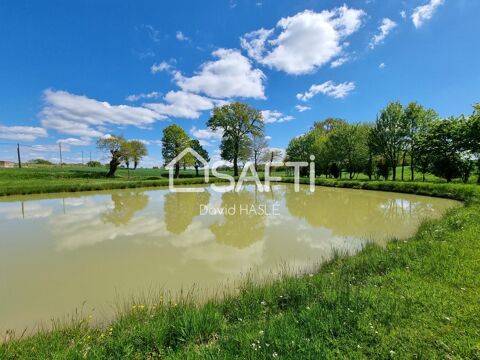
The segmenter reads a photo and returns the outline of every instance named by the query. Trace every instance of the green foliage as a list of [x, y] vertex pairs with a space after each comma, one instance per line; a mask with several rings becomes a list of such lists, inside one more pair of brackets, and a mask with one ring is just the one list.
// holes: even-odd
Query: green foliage
[[197, 358], [290, 358], [362, 358], [375, 359], [398, 358], [479, 358], [480, 354], [478, 344], [479, 314], [478, 292], [480, 288], [479, 268], [480, 246], [477, 240], [480, 229], [479, 187], [472, 185], [386, 182], [370, 182], [321, 180], [322, 185], [424, 194], [467, 200], [466, 206], [452, 210], [443, 219], [424, 224], [415, 236], [407, 241], [393, 241], [384, 248], [369, 244], [359, 255], [348, 257], [339, 255], [317, 270], [293, 276], [287, 274], [260, 282], [246, 281], [237, 287], [239, 293], [198, 303], [192, 298], [170, 299], [159, 295], [136, 301], [109, 324], [90, 326], [86, 320], [28, 337], [0, 344], [0, 358], [88, 358], [133, 359], [156, 358], [190, 359]]
[[44, 159], [33, 159], [28, 162], [29, 164], [40, 165], [48, 165], [50, 166], [55, 165], [52, 162]]
[[243, 156], [250, 158], [250, 152], [247, 157], [246, 143], [250, 148], [250, 141], [249, 136], [263, 136], [264, 128], [264, 122], [261, 113], [256, 109], [246, 104], [238, 102], [236, 102], [213, 109], [213, 115], [207, 122], [208, 127], [213, 131], [223, 130], [223, 137], [221, 146], [222, 158], [228, 161], [233, 161], [234, 175], [238, 177], [238, 161]]
[[[190, 139], [184, 130], [180, 126], [173, 124], [168, 126], [163, 130], [162, 145], [162, 154], [165, 164], [165, 165], [169, 163], [181, 153], [185, 149], [190, 146]], [[178, 162], [174, 165], [175, 167], [175, 177], [178, 178], [180, 169], [180, 162]], [[184, 161], [191, 160], [188, 156]]]
[[[208, 152], [202, 147], [199, 141], [195, 139], [190, 141], [190, 147], [194, 150], [207, 162], [211, 161], [210, 160]], [[199, 160], [195, 158], [194, 161], [194, 165], [196, 172], [197, 177], [198, 175], [198, 168], [203, 165]]]
[[148, 151], [144, 143], [138, 140], [132, 140], [128, 142], [129, 148], [129, 158], [133, 161], [134, 165], [134, 169], [137, 169], [138, 165], [142, 158], [143, 158], [148, 155]]
[[113, 135], [108, 137], [97, 139], [97, 147], [99, 150], [109, 152], [111, 156], [111, 159], [109, 165], [109, 172], [107, 173], [107, 177], [114, 177], [117, 169], [124, 160], [128, 158], [128, 144], [124, 137], [116, 135]]
[[98, 168], [96, 167], [100, 167], [103, 165], [98, 161], [93, 161], [93, 160], [86, 163], [87, 167]]

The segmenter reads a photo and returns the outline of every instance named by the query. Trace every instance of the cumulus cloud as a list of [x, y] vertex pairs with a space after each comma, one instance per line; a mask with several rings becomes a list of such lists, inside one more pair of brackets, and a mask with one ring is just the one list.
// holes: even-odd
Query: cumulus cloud
[[382, 62], [382, 63], [379, 64], [379, 68], [382, 69], [384, 69], [386, 66], [386, 64]]
[[341, 66], [348, 61], [348, 57], [341, 57], [331, 62], [330, 67], [332, 68], [336, 68]]
[[380, 31], [375, 35], [374, 35], [370, 42], [370, 48], [374, 48], [378, 44], [382, 43], [389, 34], [397, 25], [398, 24], [388, 18], [384, 18], [381, 24], [378, 29]]
[[297, 111], [301, 112], [305, 112], [306, 111], [311, 110], [311, 107], [307, 106], [297, 105], [294, 107], [298, 110]]
[[169, 91], [164, 98], [165, 103], [147, 103], [142, 106], [152, 110], [159, 114], [166, 116], [170, 116], [178, 118], [196, 119], [201, 115], [201, 111], [209, 110], [213, 108], [218, 101], [193, 93], [182, 91]]
[[[261, 29], [245, 34], [241, 39], [241, 45], [247, 51], [248, 55], [260, 63], [290, 74], [305, 74], [313, 72], [322, 66], [332, 61], [335, 57], [340, 56], [347, 45], [346, 38], [357, 31], [362, 26], [362, 20], [365, 15], [364, 10], [352, 9], [345, 5], [331, 10], [326, 10], [318, 13], [310, 10], [306, 10], [293, 16], [280, 19], [277, 24], [276, 29]], [[274, 36], [275, 30], [279, 31], [278, 35]]]
[[168, 63], [165, 61], [160, 62], [162, 63], [156, 63], [151, 66], [151, 72], [154, 74], [164, 71], [170, 71], [172, 68], [172, 66]]
[[21, 126], [6, 126], [0, 125], [0, 138], [3, 139], [13, 140], [20, 141], [34, 141], [38, 138], [44, 137], [48, 136], [47, 131], [43, 128], [39, 127]]
[[193, 136], [198, 139], [207, 140], [221, 140], [223, 135], [223, 131], [221, 129], [214, 131], [210, 129], [198, 129], [197, 127], [193, 126], [190, 130], [190, 134]]
[[407, 15], [406, 11], [405, 10], [401, 10], [403, 11], [400, 11], [400, 16], [403, 18], [401, 19], [406, 19]]
[[265, 79], [265, 75], [261, 70], [252, 68], [251, 62], [237, 50], [231, 49], [218, 49], [211, 54], [218, 59], [216, 60], [204, 63], [200, 68], [198, 73], [190, 77], [183, 76], [180, 72], [176, 72], [174, 79], [177, 85], [186, 92], [201, 93], [214, 98], [224, 98], [237, 97], [265, 99], [263, 82]]
[[328, 81], [321, 84], [315, 84], [311, 86], [307, 92], [297, 94], [297, 99], [304, 101], [308, 100], [320, 93], [337, 99], [345, 98], [349, 93], [355, 89], [355, 84], [352, 82], [347, 82], [336, 84], [332, 81]]
[[129, 126], [144, 127], [154, 123], [156, 121], [166, 117], [150, 109], [143, 107], [135, 107], [124, 105], [112, 105], [107, 102], [103, 102], [83, 96], [77, 95], [64, 91], [56, 91], [48, 89], [44, 91], [44, 106], [39, 115], [43, 127], [53, 129], [63, 134], [73, 135], [85, 138], [99, 137], [103, 135], [102, 128], [107, 125], [120, 126]]
[[162, 94], [162, 93], [154, 91], [153, 92], [147, 93], [133, 94], [126, 97], [126, 100], [130, 102], [134, 102], [143, 99], [154, 99], [159, 98]]
[[61, 143], [62, 145], [77, 146], [86, 146], [90, 145], [91, 141], [91, 139], [87, 138], [79, 138], [81, 139], [75, 138], [66, 138], [64, 139], [59, 139], [58, 138], [57, 143]]
[[293, 116], [285, 115], [279, 111], [263, 110], [261, 112], [263, 119], [266, 124], [271, 123], [278, 123], [287, 122], [293, 120], [294, 118]]
[[188, 41], [190, 40], [189, 37], [188, 37], [181, 31], [177, 31], [176, 34], [176, 39], [180, 41]]
[[413, 23], [416, 28], [420, 28], [424, 23], [432, 18], [434, 13], [438, 7], [444, 3], [444, 0], [430, 0], [429, 2], [423, 5], [419, 6], [415, 8], [411, 17]]

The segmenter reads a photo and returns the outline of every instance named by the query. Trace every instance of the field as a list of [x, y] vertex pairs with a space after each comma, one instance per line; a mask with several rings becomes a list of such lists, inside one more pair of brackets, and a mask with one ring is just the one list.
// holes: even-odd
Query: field
[[[115, 178], [106, 178], [106, 168], [91, 168], [79, 166], [51, 167], [38, 166], [29, 168], [15, 169], [0, 169], [0, 196], [5, 195], [62, 192], [68, 192], [111, 189], [145, 187], [168, 186], [168, 171], [164, 169], [140, 169], [134, 170], [118, 169]], [[187, 169], [180, 172], [181, 178], [176, 180], [176, 184], [202, 183], [202, 179], [195, 178], [195, 171]], [[445, 183], [445, 181], [427, 173], [426, 181], [430, 183]], [[406, 167], [404, 177], [407, 183], [410, 183], [410, 169]], [[353, 180], [366, 182], [369, 178], [361, 174]], [[422, 174], [416, 173], [414, 182], [423, 182]], [[468, 183], [476, 183], [476, 175], [472, 175]], [[284, 176], [285, 172], [274, 172], [272, 176]], [[317, 178], [318, 181], [332, 181], [322, 176]], [[400, 166], [397, 171], [397, 177], [401, 174]], [[346, 174], [344, 173], [341, 181], [346, 180]], [[224, 173], [232, 174], [231, 170]], [[260, 177], [264, 174], [259, 172]]]
[[480, 358], [480, 262], [480, 241], [480, 191], [477, 185], [421, 183], [342, 181], [319, 179], [317, 183], [323, 185], [394, 191], [454, 198], [465, 201], [465, 206], [451, 211], [441, 220], [424, 224], [413, 238], [404, 242], [393, 241], [385, 248], [369, 245], [357, 256], [345, 258], [341, 255], [320, 269], [296, 276], [285, 276], [259, 284], [246, 280], [236, 294], [211, 300], [199, 306], [188, 296], [181, 299], [169, 299], [161, 294], [130, 302], [112, 323], [93, 327], [87, 313], [84, 318], [32, 337], [9, 341], [0, 346], [0, 358], [12, 359], [45, 358], [128, 358], [132, 359], [161, 358], [183, 359], [188, 358], [320, 358]]

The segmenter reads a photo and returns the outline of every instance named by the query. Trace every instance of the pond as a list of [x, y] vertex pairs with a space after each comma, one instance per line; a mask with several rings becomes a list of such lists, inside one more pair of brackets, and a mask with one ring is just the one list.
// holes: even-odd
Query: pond
[[372, 241], [382, 245], [391, 238], [405, 239], [412, 235], [424, 219], [438, 218], [448, 209], [460, 204], [451, 200], [392, 193], [318, 187], [313, 194], [303, 185], [297, 193], [291, 184], [275, 184], [270, 193], [260, 192], [252, 185], [237, 193], [217, 193], [208, 188], [204, 193], [173, 193], [165, 189], [135, 189], [94, 192], [9, 197], [0, 200], [0, 330], [15, 329], [17, 334], [25, 329], [31, 333], [41, 324], [48, 327], [52, 318], [61, 318], [77, 309], [101, 319], [109, 318], [117, 301], [160, 288], [175, 295], [182, 289], [190, 289], [195, 286], [205, 292], [221, 290], [224, 284], [237, 280], [250, 270], [260, 275], [277, 272], [286, 263], [291, 269], [307, 268], [327, 260], [336, 252], [352, 254], [360, 250], [366, 242]]

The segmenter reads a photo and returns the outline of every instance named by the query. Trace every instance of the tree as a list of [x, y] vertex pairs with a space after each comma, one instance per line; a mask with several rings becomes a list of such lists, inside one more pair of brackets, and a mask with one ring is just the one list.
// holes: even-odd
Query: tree
[[419, 139], [418, 149], [420, 153], [426, 156], [425, 161], [429, 162], [432, 173], [437, 176], [444, 178], [450, 183], [453, 178], [462, 177], [462, 172], [466, 170], [465, 161], [470, 161], [462, 157], [460, 142], [461, 135], [460, 131], [463, 125], [460, 118], [451, 118], [443, 120], [436, 120], [431, 122], [426, 130]]
[[342, 123], [332, 129], [328, 136], [326, 145], [327, 147], [327, 153], [331, 154], [331, 160], [337, 163], [340, 167], [344, 167], [348, 173], [350, 179], [353, 179], [354, 175], [364, 169], [367, 162], [369, 153], [368, 144], [368, 136], [369, 128], [367, 125]]
[[[184, 150], [190, 145], [190, 139], [184, 130], [176, 124], [172, 124], [167, 127], [163, 130], [162, 145], [162, 154], [165, 164], [167, 164], [175, 158]], [[180, 161], [174, 164], [175, 170], [175, 178], [179, 178], [180, 170]]]
[[417, 159], [422, 155], [417, 152], [419, 138], [430, 122], [439, 118], [438, 114], [432, 109], [427, 109], [415, 102], [411, 102], [405, 109], [406, 140], [405, 142], [406, 146], [404, 150], [402, 165], [402, 181], [403, 179], [403, 170], [406, 154], [408, 151], [410, 155], [411, 180], [414, 181], [415, 164]]
[[[195, 139], [190, 141], [190, 147], [194, 150], [207, 162], [211, 161], [210, 160], [208, 152], [202, 147], [199, 141]], [[199, 176], [199, 172], [198, 170], [200, 166], [203, 166], [203, 162], [202, 164], [196, 157], [194, 160], [194, 165], [196, 172], [196, 176], [198, 177]]]
[[396, 181], [396, 168], [398, 164], [399, 156], [401, 153], [404, 145], [406, 129], [405, 128], [405, 117], [402, 104], [399, 102], [394, 102], [387, 105], [385, 109], [381, 111], [372, 130], [369, 135], [369, 145], [374, 153], [383, 156], [390, 166], [392, 170], [392, 179]]
[[90, 161], [86, 163], [87, 167], [100, 167], [102, 166], [100, 162], [98, 161]]
[[109, 165], [109, 170], [106, 176], [109, 177], [114, 177], [118, 167], [124, 160], [128, 151], [126, 146], [127, 142], [123, 136], [112, 135], [112, 136], [101, 138], [97, 140], [97, 148], [102, 151], [106, 151], [110, 153], [111, 159]]
[[129, 145], [130, 157], [134, 164], [134, 169], [135, 171], [138, 166], [138, 165], [142, 158], [148, 155], [148, 151], [144, 143], [138, 140], [133, 140], [128, 142]]
[[474, 107], [474, 112], [468, 119], [466, 125], [466, 137], [465, 137], [467, 141], [466, 146], [469, 151], [476, 157], [477, 161], [477, 171], [478, 175], [477, 180], [477, 184], [480, 184], [480, 104], [476, 104]]
[[[308, 132], [308, 133], [294, 138], [290, 141], [287, 147], [286, 152], [286, 161], [297, 162], [306, 162], [310, 161], [310, 155], [314, 154], [315, 134], [312, 132]], [[300, 169], [300, 173], [303, 177], [308, 174], [308, 170], [305, 166]]]
[[238, 161], [241, 149], [241, 144], [245, 144], [247, 136], [263, 136], [264, 130], [264, 122], [261, 113], [254, 108], [246, 104], [237, 102], [214, 108], [212, 117], [208, 120], [207, 124], [210, 129], [214, 131], [221, 129], [223, 130], [222, 148], [223, 147], [222, 153], [229, 155], [225, 160], [231, 159], [233, 162], [234, 172], [234, 176], [238, 176]]
[[244, 162], [248, 161], [251, 157], [251, 141], [249, 137], [243, 135], [236, 144], [232, 138], [223, 139], [220, 145], [220, 154], [222, 159], [235, 163], [235, 157], [237, 160], [237, 164], [240, 162]]
[[271, 163], [283, 161], [283, 153], [281, 149], [269, 148], [267, 148], [263, 153], [262, 161], [267, 162], [271, 162]]
[[251, 142], [251, 153], [253, 158], [255, 169], [256, 170], [258, 170], [258, 162], [261, 157], [265, 152], [268, 146], [268, 142], [263, 135], [261, 136], [253, 135], [252, 134], [250, 144]]

